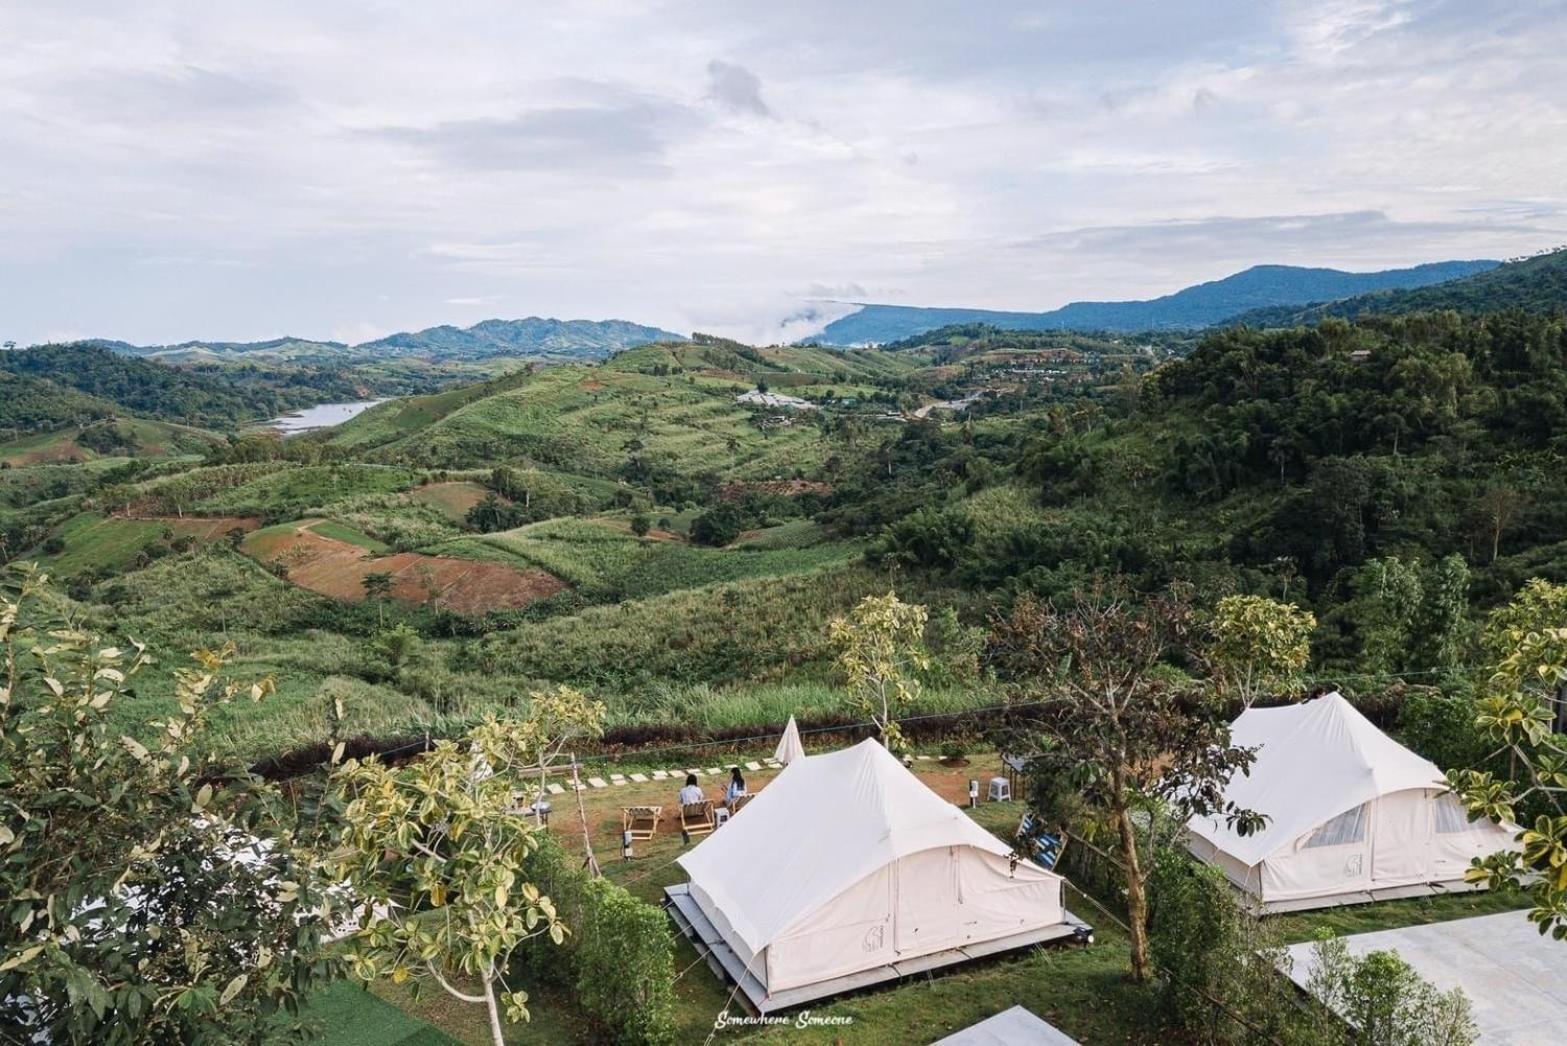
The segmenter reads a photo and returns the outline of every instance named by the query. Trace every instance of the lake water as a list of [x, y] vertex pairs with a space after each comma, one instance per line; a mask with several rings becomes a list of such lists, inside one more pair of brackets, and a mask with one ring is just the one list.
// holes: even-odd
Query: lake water
[[266, 426], [288, 435], [330, 427], [346, 422], [369, 408], [386, 400], [373, 400], [322, 404], [273, 419]]

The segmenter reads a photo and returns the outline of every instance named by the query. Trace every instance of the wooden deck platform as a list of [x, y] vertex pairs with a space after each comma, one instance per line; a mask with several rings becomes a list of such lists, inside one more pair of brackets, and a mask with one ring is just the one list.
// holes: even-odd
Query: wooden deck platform
[[1243, 902], [1256, 913], [1264, 915], [1280, 914], [1403, 899], [1480, 891], [1487, 888], [1484, 883], [1472, 884], [1459, 879], [1423, 883], [1404, 886], [1344, 892], [1299, 899], [1258, 903], [1256, 897], [1231, 881], [1243, 898]]
[[756, 971], [748, 970], [738, 955], [730, 948], [690, 894], [687, 884], [678, 884], [665, 888], [666, 907], [680, 932], [691, 941], [712, 970], [723, 982], [740, 986], [734, 995], [752, 1015], [763, 1015], [797, 1007], [845, 993], [1027, 947], [1055, 942], [1077, 941], [1091, 944], [1092, 928], [1068, 911], [1062, 924], [942, 951], [771, 994]]

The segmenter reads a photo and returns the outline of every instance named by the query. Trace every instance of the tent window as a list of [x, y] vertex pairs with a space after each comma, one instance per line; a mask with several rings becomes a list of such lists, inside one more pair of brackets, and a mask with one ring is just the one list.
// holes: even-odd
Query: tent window
[[1314, 831], [1304, 844], [1305, 848], [1332, 846], [1361, 842], [1364, 837], [1364, 805], [1352, 809], [1328, 821]]
[[1435, 829], [1438, 834], [1452, 834], [1470, 831], [1474, 827], [1468, 819], [1466, 811], [1453, 796], [1443, 796], [1435, 803]]

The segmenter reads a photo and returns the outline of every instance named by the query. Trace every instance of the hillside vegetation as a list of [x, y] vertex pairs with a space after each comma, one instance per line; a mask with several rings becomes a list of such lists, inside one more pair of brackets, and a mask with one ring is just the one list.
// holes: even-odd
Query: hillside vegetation
[[1277, 307], [1251, 311], [1234, 317], [1232, 322], [1261, 327], [1275, 327], [1311, 323], [1330, 317], [1351, 319], [1371, 315], [1403, 315], [1425, 311], [1452, 310], [1472, 315], [1517, 310], [1537, 314], [1561, 313], [1567, 306], [1567, 248], [1520, 260], [1435, 286], [1359, 295], [1303, 308]]
[[[153, 458], [151, 432], [123, 457], [27, 458], [16, 449], [0, 475], [0, 532], [7, 558], [36, 560], [62, 580], [85, 614], [180, 648], [233, 640], [244, 668], [278, 676], [279, 700], [223, 713], [220, 737], [251, 755], [319, 740], [330, 700], [345, 695], [348, 729], [371, 735], [455, 728], [544, 684], [575, 683], [606, 700], [614, 728], [654, 732], [759, 728], [792, 711], [832, 718], [844, 709], [824, 638], [827, 618], [887, 588], [933, 606], [925, 709], [979, 707], [1001, 698], [984, 665], [983, 629], [1022, 595], [1061, 596], [1110, 574], [1144, 590], [1190, 584], [1203, 604], [1233, 592], [1269, 594], [1307, 605], [1317, 616], [1310, 677], [1373, 693], [1395, 676], [1421, 682], [1463, 667], [1475, 617], [1530, 577], [1567, 578], [1561, 433], [1567, 432], [1567, 334], [1553, 316], [1439, 313], [1284, 330], [1121, 336], [950, 326], [881, 350], [746, 346], [711, 338], [635, 346], [602, 363], [525, 368], [481, 382], [385, 403], [332, 430], [286, 440], [241, 434]], [[1410, 612], [1390, 615], [1386, 596], [1395, 579]], [[128, 703], [126, 730], [159, 708]]]

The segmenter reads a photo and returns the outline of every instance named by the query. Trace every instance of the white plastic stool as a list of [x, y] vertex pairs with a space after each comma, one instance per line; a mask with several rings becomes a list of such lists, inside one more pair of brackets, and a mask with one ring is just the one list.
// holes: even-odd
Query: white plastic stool
[[995, 777], [989, 780], [988, 793], [988, 800], [993, 801], [1000, 801], [1011, 800], [1010, 781], [1004, 777]]
[[715, 816], [715, 827], [720, 826], [726, 823], [730, 816], [730, 811], [725, 807], [719, 807], [714, 810]]

